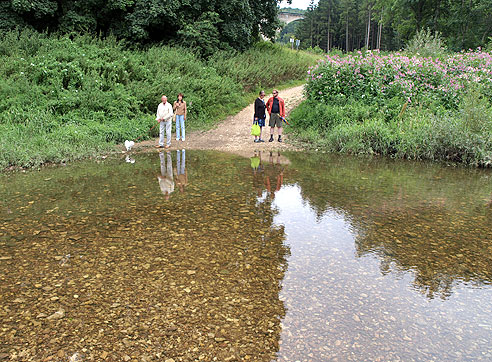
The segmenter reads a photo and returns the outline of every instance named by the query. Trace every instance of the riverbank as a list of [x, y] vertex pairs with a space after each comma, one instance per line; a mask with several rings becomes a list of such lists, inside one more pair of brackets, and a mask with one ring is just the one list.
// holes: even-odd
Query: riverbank
[[149, 132], [154, 123], [154, 115], [161, 94], [165, 93], [172, 100], [177, 93], [183, 92], [189, 106], [187, 130], [206, 130], [240, 111], [252, 101], [260, 88], [269, 89], [301, 82], [309, 66], [315, 64], [319, 56], [263, 42], [244, 52], [221, 52], [206, 60], [198, 58], [192, 51], [177, 47], [157, 46], [142, 50], [128, 49], [114, 39], [99, 39], [88, 36], [52, 36], [26, 31], [22, 33], [13, 31], [0, 36], [0, 87], [3, 96], [0, 100], [0, 169], [37, 167], [47, 163], [63, 163], [82, 158], [96, 157], [109, 152], [127, 139], [152, 139], [158, 135], [157, 129]]
[[294, 111], [291, 118], [294, 135], [309, 148], [316, 148], [329, 152], [380, 155], [396, 158], [437, 161], [482, 167], [492, 167], [492, 52], [478, 50], [465, 53], [451, 53], [434, 58], [404, 53], [391, 53], [383, 55], [376, 52], [357, 53], [345, 56], [329, 55], [323, 62], [309, 71], [309, 79], [306, 86], [307, 100]]

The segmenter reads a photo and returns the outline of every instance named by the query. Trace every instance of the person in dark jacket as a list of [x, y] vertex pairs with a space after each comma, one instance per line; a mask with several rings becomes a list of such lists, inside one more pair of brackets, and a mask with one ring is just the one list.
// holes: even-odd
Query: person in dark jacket
[[265, 126], [266, 114], [266, 107], [264, 99], [265, 95], [265, 94], [264, 90], [260, 91], [259, 96], [255, 101], [254, 106], [254, 120], [256, 123], [257, 121], [260, 128], [260, 134], [259, 136], [255, 136], [255, 140], [254, 141], [255, 143], [264, 142], [264, 141], [261, 137], [262, 128]]

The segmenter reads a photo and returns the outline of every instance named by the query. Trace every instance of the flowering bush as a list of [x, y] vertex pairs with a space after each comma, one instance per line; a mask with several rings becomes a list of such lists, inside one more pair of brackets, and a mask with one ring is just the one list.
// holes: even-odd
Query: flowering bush
[[392, 53], [388, 55], [382, 55], [376, 51], [370, 51], [347, 56], [329, 55], [317, 65], [309, 69], [306, 89], [309, 97], [326, 103], [353, 97], [371, 103], [386, 99], [397, 97], [403, 101], [423, 103], [436, 102], [448, 109], [457, 109], [459, 103], [467, 88], [478, 84], [483, 85], [488, 95], [492, 98], [492, 52], [485, 52], [479, 49], [475, 51], [457, 53], [441, 58], [427, 58], [416, 55], [410, 57], [402, 53]]
[[374, 154], [413, 159], [441, 160], [492, 168], [492, 52], [486, 52], [479, 50], [452, 54], [439, 58], [406, 55], [402, 53], [382, 55], [377, 52], [359, 53], [342, 57], [336, 55], [328, 56], [316, 66], [309, 69], [306, 89], [308, 99], [292, 112], [291, 117], [293, 132], [308, 145], [330, 151], [359, 154]]

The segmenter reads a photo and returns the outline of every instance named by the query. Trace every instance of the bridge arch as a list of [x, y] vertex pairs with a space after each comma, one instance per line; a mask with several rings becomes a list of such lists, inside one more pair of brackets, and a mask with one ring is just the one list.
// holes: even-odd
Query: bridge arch
[[279, 20], [280, 20], [286, 24], [288, 24], [294, 21], [305, 18], [304, 17], [304, 14], [297, 13], [293, 13], [285, 12], [280, 11], [278, 16]]

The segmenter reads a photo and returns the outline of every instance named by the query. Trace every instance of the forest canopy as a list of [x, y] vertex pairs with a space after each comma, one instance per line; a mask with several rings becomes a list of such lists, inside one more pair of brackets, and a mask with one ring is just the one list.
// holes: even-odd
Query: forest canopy
[[42, 31], [67, 33], [72, 32], [90, 33], [105, 36], [110, 34], [137, 44], [153, 43], [160, 42], [198, 48], [206, 56], [212, 51], [220, 49], [231, 49], [244, 50], [258, 40], [260, 36], [273, 37], [279, 24], [277, 17], [279, 0], [230, 0], [226, 1], [204, 0], [88, 0], [84, 1], [70, 0], [7, 0], [0, 2], [0, 30], [4, 31], [16, 28], [29, 28]]
[[405, 47], [408, 41], [413, 38], [418, 31], [428, 30], [434, 34], [440, 34], [449, 49], [456, 51], [484, 46], [491, 41], [492, 33], [492, 0], [469, 0], [465, 1], [449, 0], [320, 0], [316, 6], [312, 1], [304, 18], [296, 28], [296, 36], [304, 47], [319, 47], [325, 50], [335, 48], [350, 51], [366, 47], [370, 49], [395, 50]]

